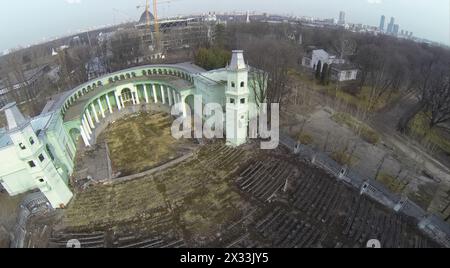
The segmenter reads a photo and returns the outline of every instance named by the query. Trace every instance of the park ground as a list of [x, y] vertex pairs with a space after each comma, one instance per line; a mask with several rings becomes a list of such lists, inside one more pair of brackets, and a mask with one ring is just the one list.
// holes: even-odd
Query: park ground
[[[327, 153], [335, 160], [341, 164], [350, 166], [365, 176], [375, 178], [386, 186], [392, 191], [409, 197], [425, 209], [439, 214], [448, 220], [450, 213], [450, 175], [446, 158], [435, 157], [425, 148], [411, 137], [399, 133], [396, 129], [398, 121], [408, 105], [414, 105], [415, 101], [410, 95], [404, 96], [394, 95], [389, 99], [381, 99], [370, 112], [371, 116], [367, 116], [363, 108], [368, 106], [364, 88], [357, 96], [347, 93], [334, 83], [324, 86], [319, 84], [306, 72], [292, 72], [291, 92], [282, 109], [281, 128], [304, 144], [309, 144], [318, 149]], [[444, 133], [434, 133], [431, 138], [441, 147], [441, 152], [447, 150]], [[417, 119], [413, 119], [411, 123], [417, 125]]]

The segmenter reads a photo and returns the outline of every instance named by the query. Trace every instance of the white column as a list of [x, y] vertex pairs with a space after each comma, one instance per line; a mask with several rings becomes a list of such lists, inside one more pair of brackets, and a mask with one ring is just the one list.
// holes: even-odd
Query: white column
[[92, 132], [88, 123], [85, 114], [84, 117], [82, 120], [82, 124], [84, 127], [85, 131], [88, 135], [87, 134], [88, 138], [89, 139], [90, 139], [89, 135], [93, 133]]
[[137, 103], [136, 100], [135, 96], [135, 92], [133, 91], [131, 91], [131, 93], [132, 101], [133, 105]]
[[96, 123], [99, 123], [99, 120], [97, 112], [95, 108], [95, 104], [93, 103], [91, 103], [91, 108], [94, 115], [94, 120], [95, 118]]
[[178, 103], [177, 99], [176, 98], [176, 94], [175, 90], [173, 90], [171, 91], [174, 104]]
[[167, 91], [169, 104], [170, 108], [172, 105], [172, 91], [170, 87], [167, 87]]
[[97, 101], [99, 106], [102, 117], [103, 118], [105, 118], [105, 114], [102, 103], [101, 102], [100, 97]]
[[108, 107], [110, 114], [114, 113], [113, 112], [109, 97], [109, 94], [107, 94], [105, 95]]
[[119, 101], [121, 105], [122, 109], [123, 108], [125, 107], [123, 99], [123, 97], [121, 94], [119, 97]]
[[143, 86], [145, 99], [147, 104], [148, 102], [149, 104], [149, 99], [147, 89], [147, 85], [144, 84]]
[[160, 87], [161, 90], [162, 102], [164, 105], [166, 101], [165, 98], [165, 94], [164, 87], [162, 84]]
[[95, 126], [91, 116], [89, 109], [86, 109], [86, 113], [87, 117], [88, 120], [87, 120], [92, 130], [93, 129], [95, 128]]
[[157, 103], [158, 103], [158, 101], [157, 97], [155, 84], [152, 84], [153, 94], [154, 98], [154, 102]]
[[84, 129], [82, 125], [80, 127], [80, 132], [84, 143], [86, 147], [90, 146], [90, 144], [87, 137]]
[[115, 94], [116, 101], [119, 112], [120, 111], [122, 107], [121, 106], [120, 98]]
[[138, 88], [139, 87], [135, 86], [135, 101], [136, 103], [134, 104], [140, 104], [139, 96], [138, 92]]

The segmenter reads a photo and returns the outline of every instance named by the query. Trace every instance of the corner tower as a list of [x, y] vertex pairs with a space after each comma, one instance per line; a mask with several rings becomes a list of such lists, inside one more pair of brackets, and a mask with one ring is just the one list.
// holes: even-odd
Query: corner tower
[[54, 163], [54, 156], [47, 149], [43, 137], [46, 134], [39, 131], [35, 132], [32, 123], [23, 116], [15, 103], [10, 103], [0, 110], [5, 112], [8, 125], [7, 134], [10, 140], [9, 145], [0, 151], [2, 158], [9, 160], [0, 169], [0, 181], [10, 195], [15, 195], [29, 191], [38, 188], [47, 198], [53, 208], [60, 208], [66, 206], [73, 195], [67, 185], [64, 174], [60, 174]]
[[249, 99], [248, 80], [248, 67], [245, 62], [243, 52], [242, 50], [234, 50], [232, 53], [232, 58], [230, 63], [227, 67], [227, 86], [225, 94], [226, 100], [226, 132], [227, 144], [231, 146], [238, 146], [245, 143], [247, 141], [248, 133], [248, 103]]

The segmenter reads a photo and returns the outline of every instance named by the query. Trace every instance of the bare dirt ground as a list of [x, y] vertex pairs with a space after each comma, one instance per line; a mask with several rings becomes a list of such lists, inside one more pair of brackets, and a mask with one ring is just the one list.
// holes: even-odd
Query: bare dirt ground
[[[354, 159], [354, 164], [353, 168], [369, 176], [374, 177], [378, 166], [385, 156], [387, 150], [382, 146], [374, 145], [365, 141], [348, 128], [337, 123], [331, 118], [335, 111], [328, 107], [321, 107], [307, 117], [308, 123], [304, 125], [303, 133], [313, 137], [313, 144], [318, 148], [327, 153], [330, 153], [341, 150], [346, 146], [354, 147], [353, 155]], [[383, 166], [383, 171], [392, 174], [397, 174], [400, 169], [400, 165], [398, 161], [388, 156], [384, 161]], [[300, 126], [291, 128], [293, 132], [300, 132]]]
[[156, 166], [179, 157], [192, 149], [194, 145], [192, 141], [184, 139], [177, 141], [171, 135], [170, 130], [171, 118], [167, 114], [156, 112], [144, 112], [127, 116], [111, 124], [101, 133], [92, 149], [86, 149], [83, 144], [79, 144], [77, 159], [76, 170], [74, 176], [77, 180], [82, 180], [89, 176], [96, 181], [111, 178], [121, 177], [146, 171]]
[[[121, 176], [139, 173], [149, 169], [165, 161], [171, 160], [181, 155], [183, 150], [180, 148], [189, 141], [185, 139], [176, 140], [172, 137], [170, 129], [172, 120], [169, 115], [162, 113], [142, 113], [129, 116], [117, 121], [108, 127], [108, 129], [101, 134], [98, 140], [100, 143], [104, 141], [108, 144], [109, 152], [111, 157], [112, 167], [114, 173], [120, 172]], [[134, 148], [137, 150], [130, 150]]]

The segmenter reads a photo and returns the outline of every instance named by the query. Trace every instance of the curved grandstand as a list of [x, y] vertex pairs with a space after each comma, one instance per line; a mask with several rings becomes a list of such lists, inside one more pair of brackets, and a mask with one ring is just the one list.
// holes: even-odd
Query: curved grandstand
[[368, 240], [379, 239], [383, 247], [437, 247], [438, 245], [419, 231], [411, 218], [391, 211], [324, 172], [297, 158], [281, 148], [274, 151], [260, 151], [254, 142], [238, 148], [229, 147], [218, 141], [200, 146], [194, 152], [182, 161], [150, 173], [127, 177], [99, 184], [95, 184], [77, 192], [67, 209], [53, 215], [35, 216], [28, 223], [29, 234], [24, 244], [30, 247], [65, 247], [70, 239], [78, 239], [83, 247], [281, 247], [365, 247]]
[[94, 80], [80, 86], [68, 93], [63, 98], [59, 108], [67, 130], [71, 132], [75, 127], [81, 135], [86, 146], [90, 145], [92, 131], [100, 120], [106, 118], [107, 113], [112, 114], [121, 110], [128, 105], [149, 104], [161, 104], [170, 107], [176, 103], [181, 102], [185, 102], [186, 97], [194, 93], [194, 75], [199, 74], [200, 69], [187, 65], [159, 65], [143, 66], [120, 71]]

